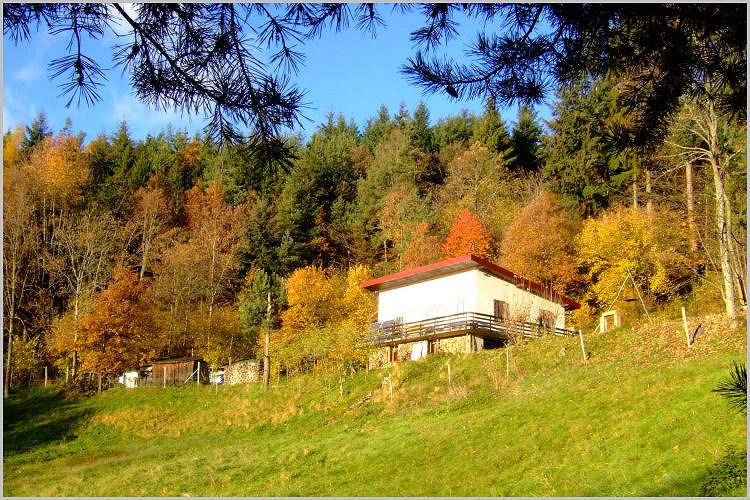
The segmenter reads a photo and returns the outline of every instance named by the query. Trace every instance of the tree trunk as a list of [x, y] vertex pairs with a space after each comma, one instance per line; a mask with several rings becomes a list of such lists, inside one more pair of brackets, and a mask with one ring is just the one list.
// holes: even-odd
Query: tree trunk
[[263, 390], [267, 392], [270, 378], [270, 359], [269, 355], [270, 333], [271, 304], [271, 293], [269, 291], [267, 297], [267, 307], [266, 322], [265, 335], [264, 358], [263, 369], [264, 367], [263, 380]]
[[730, 241], [731, 237], [731, 217], [729, 201], [726, 194], [718, 162], [714, 156], [709, 159], [712, 167], [716, 199], [716, 220], [719, 243], [719, 258], [721, 267], [726, 313], [730, 321], [730, 326], [735, 329], [738, 325], [734, 274], [732, 269]]
[[694, 192], [693, 171], [693, 167], [692, 163], [688, 161], [685, 166], [686, 180], [686, 199], [688, 223], [690, 235], [690, 239], [691, 251], [695, 254], [698, 250], [698, 241], [696, 236], [695, 217], [695, 201]]
[[638, 198], [637, 181], [635, 176], [634, 174], [633, 183], [633, 208], [636, 209], [638, 208]]
[[5, 367], [4, 393], [4, 397], [6, 400], [9, 396], [9, 392], [11, 373], [12, 351], [12, 323], [11, 321], [9, 331], [8, 342], [7, 357]]
[[646, 181], [646, 196], [647, 196], [646, 200], [647, 214], [652, 217], [653, 214], [653, 203], [651, 194], [652, 190], [651, 179], [651, 175], [650, 170], [646, 169], [645, 173]]

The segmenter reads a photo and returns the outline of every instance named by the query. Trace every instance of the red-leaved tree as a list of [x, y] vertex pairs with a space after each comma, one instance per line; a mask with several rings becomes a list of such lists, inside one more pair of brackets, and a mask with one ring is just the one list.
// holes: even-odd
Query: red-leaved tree
[[471, 254], [486, 259], [491, 257], [492, 237], [480, 221], [478, 216], [465, 209], [460, 212], [458, 217], [454, 222], [450, 230], [442, 249], [443, 257], [450, 258], [467, 254]]

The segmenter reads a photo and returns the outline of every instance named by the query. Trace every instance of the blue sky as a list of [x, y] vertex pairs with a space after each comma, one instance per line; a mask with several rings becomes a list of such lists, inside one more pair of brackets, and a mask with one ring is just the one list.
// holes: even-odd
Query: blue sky
[[[386, 28], [379, 28], [376, 37], [351, 29], [338, 33], [329, 30], [319, 39], [306, 42], [302, 49], [306, 56], [305, 65], [292, 81], [307, 92], [305, 100], [310, 106], [302, 112], [312, 121], [303, 120], [303, 135], [309, 137], [331, 112], [353, 120], [362, 131], [368, 118], [375, 116], [381, 104], [385, 104], [393, 115], [403, 102], [412, 112], [422, 100], [429, 110], [432, 125], [440, 118], [458, 114], [464, 108], [471, 112], [481, 113], [484, 103], [480, 100], [453, 100], [446, 94], [424, 94], [421, 88], [410, 84], [398, 70], [415, 51], [409, 39], [410, 32], [421, 25], [419, 14], [393, 14], [384, 5], [380, 11], [386, 22]], [[175, 112], [166, 113], [149, 109], [135, 98], [127, 82], [117, 67], [105, 72], [108, 79], [100, 90], [102, 100], [93, 106], [65, 107], [67, 99], [59, 96], [58, 81], [49, 81], [47, 65], [51, 59], [63, 55], [67, 38], [53, 37], [42, 31], [34, 34], [31, 41], [17, 45], [3, 37], [3, 131], [14, 128], [20, 121], [28, 124], [43, 110], [51, 127], [58, 132], [64, 125], [66, 118], [71, 118], [74, 132], [83, 130], [89, 141], [101, 132], [112, 133], [123, 119], [127, 121], [132, 137], [139, 139], [164, 130], [169, 122], [176, 130], [185, 130], [191, 135], [202, 130], [206, 120], [201, 116], [181, 116]], [[84, 41], [84, 51], [98, 60], [103, 67], [111, 67], [111, 49], [116, 36], [109, 32], [102, 41]], [[468, 42], [474, 39], [481, 25], [463, 21], [458, 29], [462, 35], [447, 47], [447, 53], [461, 58]], [[501, 112], [508, 125], [516, 118], [517, 110], [514, 106]], [[546, 118], [550, 115], [546, 108], [539, 108], [540, 115]]]

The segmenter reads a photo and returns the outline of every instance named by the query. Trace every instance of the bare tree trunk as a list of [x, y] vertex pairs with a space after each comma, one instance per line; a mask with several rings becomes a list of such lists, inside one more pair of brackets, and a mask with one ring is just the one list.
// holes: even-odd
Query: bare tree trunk
[[7, 399], [9, 396], [9, 391], [11, 374], [12, 350], [12, 321], [9, 330], [8, 342], [7, 357], [5, 367], [4, 395], [4, 399]]
[[633, 208], [636, 209], [638, 208], [638, 196], [637, 181], [635, 176], [634, 174], [633, 183]]
[[686, 182], [686, 200], [687, 210], [691, 249], [694, 254], [698, 251], [698, 242], [696, 237], [695, 216], [695, 201], [694, 192], [693, 169], [693, 164], [689, 161], [685, 164]]
[[265, 335], [264, 358], [263, 369], [264, 367], [263, 380], [263, 390], [267, 392], [270, 378], [270, 359], [269, 355], [270, 333], [271, 305], [271, 293], [268, 291], [267, 298], [267, 307], [266, 322]]
[[652, 217], [653, 214], [653, 203], [651, 193], [652, 193], [651, 176], [650, 170], [646, 169], [645, 173], [646, 181], [646, 194], [647, 198], [646, 200], [647, 214]]
[[714, 157], [711, 157], [711, 164], [713, 172], [714, 185], [716, 193], [716, 220], [719, 243], [719, 257], [723, 281], [724, 297], [727, 317], [729, 318], [731, 327], [734, 328], [738, 327], [736, 296], [736, 288], [732, 266], [730, 249], [731, 229], [731, 213], [727, 213], [730, 207], [728, 198], [724, 189], [724, 185], [718, 163]]

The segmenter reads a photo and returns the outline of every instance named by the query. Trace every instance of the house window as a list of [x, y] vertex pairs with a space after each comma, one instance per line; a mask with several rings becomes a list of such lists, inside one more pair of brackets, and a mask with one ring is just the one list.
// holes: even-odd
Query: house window
[[509, 310], [507, 302], [498, 300], [494, 300], [493, 307], [493, 313], [494, 317], [500, 320], [505, 320], [509, 319]]
[[539, 326], [544, 327], [552, 330], [555, 326], [556, 320], [556, 315], [550, 311], [541, 309], [539, 313], [538, 322]]

